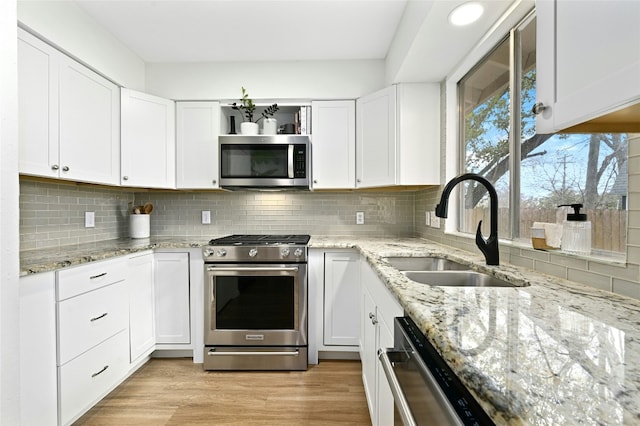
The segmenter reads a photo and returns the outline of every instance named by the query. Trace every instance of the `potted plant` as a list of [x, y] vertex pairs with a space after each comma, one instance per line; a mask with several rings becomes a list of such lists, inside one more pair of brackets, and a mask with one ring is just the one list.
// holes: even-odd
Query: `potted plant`
[[241, 134], [247, 134], [254, 135], [258, 134], [258, 122], [262, 119], [270, 119], [279, 109], [277, 103], [272, 104], [263, 111], [262, 111], [260, 116], [257, 120], [253, 120], [256, 108], [256, 106], [253, 101], [249, 96], [245, 88], [242, 86], [242, 98], [240, 99], [240, 103], [235, 102], [231, 105], [232, 109], [240, 112], [242, 116], [243, 121], [240, 126]]

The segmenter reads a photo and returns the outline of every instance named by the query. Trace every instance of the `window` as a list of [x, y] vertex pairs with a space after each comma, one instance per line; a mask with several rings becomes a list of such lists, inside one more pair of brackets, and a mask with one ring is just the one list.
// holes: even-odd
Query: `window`
[[[535, 134], [535, 116], [532, 111], [536, 96], [536, 33], [535, 16], [530, 16], [515, 28], [457, 84], [460, 109], [461, 170], [481, 174], [495, 185], [499, 198], [499, 237], [528, 243], [533, 222], [563, 223], [568, 208], [557, 208], [562, 204], [582, 203], [592, 225], [592, 253], [618, 255], [626, 251], [627, 134]], [[489, 214], [488, 196], [484, 187], [472, 181], [466, 181], [461, 192], [461, 204], [460, 231], [474, 234], [479, 220], [483, 220], [483, 233], [488, 236]]]

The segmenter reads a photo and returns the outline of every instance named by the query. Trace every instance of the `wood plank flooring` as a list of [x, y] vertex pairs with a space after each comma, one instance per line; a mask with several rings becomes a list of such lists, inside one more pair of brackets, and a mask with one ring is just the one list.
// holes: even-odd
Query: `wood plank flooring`
[[76, 425], [322, 425], [371, 425], [362, 382], [360, 361], [345, 361], [325, 360], [303, 372], [203, 372], [201, 364], [193, 364], [192, 359], [152, 359], [76, 422]]

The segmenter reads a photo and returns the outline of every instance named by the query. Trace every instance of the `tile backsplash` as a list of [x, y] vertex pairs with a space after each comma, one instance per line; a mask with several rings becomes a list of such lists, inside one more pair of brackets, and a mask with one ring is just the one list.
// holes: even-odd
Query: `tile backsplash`
[[[213, 192], [151, 191], [131, 192], [94, 186], [33, 181], [22, 179], [20, 183], [20, 234], [21, 250], [52, 247], [119, 238], [128, 236], [128, 207], [130, 202], [140, 205], [150, 201], [155, 206], [151, 216], [151, 237], [177, 236], [194, 237], [202, 240], [233, 233], [308, 233], [313, 235], [399, 237], [414, 236], [414, 192]], [[95, 228], [84, 228], [85, 211], [95, 211]], [[202, 211], [211, 211], [211, 224], [205, 226], [201, 222]], [[355, 220], [357, 211], [364, 211], [365, 225], [356, 225]]]

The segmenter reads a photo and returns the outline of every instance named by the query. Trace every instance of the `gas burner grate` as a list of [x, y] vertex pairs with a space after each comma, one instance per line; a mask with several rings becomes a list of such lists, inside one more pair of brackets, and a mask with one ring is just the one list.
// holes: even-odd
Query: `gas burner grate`
[[280, 244], [301, 245], [306, 245], [310, 239], [310, 235], [269, 235], [255, 234], [253, 235], [236, 234], [210, 240], [209, 245], [276, 245]]

